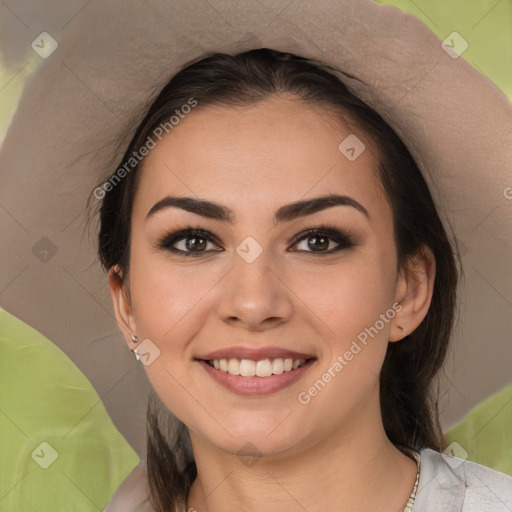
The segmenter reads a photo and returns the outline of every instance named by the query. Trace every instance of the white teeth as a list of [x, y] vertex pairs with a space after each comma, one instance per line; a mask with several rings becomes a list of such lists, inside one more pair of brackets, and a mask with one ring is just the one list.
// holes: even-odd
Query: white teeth
[[240, 361], [236, 359], [230, 359], [228, 363], [228, 373], [232, 374], [233, 375], [238, 375], [240, 374], [239, 369], [240, 371]]
[[272, 368], [272, 373], [275, 374], [280, 374], [284, 372], [284, 363], [283, 359], [276, 359], [273, 361]]
[[239, 369], [239, 375], [244, 376], [254, 376], [255, 374], [256, 364], [254, 361], [246, 359], [242, 359], [240, 362]]
[[271, 375], [272, 375], [272, 365], [270, 360], [269, 359], [265, 359], [257, 362], [255, 372], [257, 376], [262, 377], [267, 377]]
[[291, 358], [277, 358], [272, 360], [266, 359], [257, 361], [246, 359], [224, 359], [209, 361], [210, 365], [216, 369], [232, 375], [238, 375], [246, 377], [251, 377], [255, 376], [262, 377], [268, 377], [274, 374], [277, 375], [290, 371], [298, 369], [305, 364], [306, 360], [294, 360]]

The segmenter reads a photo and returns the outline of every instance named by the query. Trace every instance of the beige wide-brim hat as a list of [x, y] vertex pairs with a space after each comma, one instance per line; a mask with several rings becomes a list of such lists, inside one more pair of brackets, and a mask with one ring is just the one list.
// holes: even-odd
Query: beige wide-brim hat
[[95, 386], [115, 424], [143, 458], [145, 454], [145, 424], [146, 384], [143, 372], [127, 349], [116, 324], [104, 274], [96, 260], [95, 239], [85, 231], [87, 195], [121, 154], [120, 138], [126, 141], [140, 119], [147, 102], [181, 64], [207, 51], [234, 52], [265, 46], [325, 61], [346, 73], [342, 78], [350, 90], [376, 109], [404, 140], [427, 179], [446, 225], [452, 225], [461, 250], [466, 277], [461, 286], [461, 314], [446, 372], [448, 388], [442, 420], [446, 426], [510, 379], [512, 278], [512, 105], [498, 88], [459, 56], [460, 40], [445, 45], [422, 21], [393, 7], [366, 0], [322, 0], [317, 2], [190, 0], [151, 2], [115, 0], [89, 3], [65, 27], [54, 44], [52, 34], [42, 36], [37, 47], [45, 60], [28, 82], [0, 153], [0, 222], [2, 237], [0, 276], [0, 305], [46, 335], [69, 355]]

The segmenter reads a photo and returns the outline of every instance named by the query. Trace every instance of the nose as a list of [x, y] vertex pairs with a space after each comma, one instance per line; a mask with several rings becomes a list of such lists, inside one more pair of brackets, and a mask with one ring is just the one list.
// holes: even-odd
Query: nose
[[262, 331], [289, 321], [294, 312], [293, 294], [291, 290], [290, 283], [286, 283], [286, 278], [283, 271], [279, 271], [280, 266], [276, 262], [271, 260], [270, 251], [264, 251], [251, 262], [250, 258], [246, 260], [237, 253], [234, 253], [232, 270], [224, 278], [218, 306], [218, 315], [222, 320], [235, 326], [237, 325], [251, 331]]

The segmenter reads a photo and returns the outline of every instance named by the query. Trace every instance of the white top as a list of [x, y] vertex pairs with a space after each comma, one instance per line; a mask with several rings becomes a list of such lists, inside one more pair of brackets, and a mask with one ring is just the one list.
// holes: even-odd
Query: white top
[[[425, 449], [420, 452], [421, 460], [420, 477], [413, 512], [512, 512], [512, 477], [476, 463], [445, 455], [430, 449]], [[149, 503], [146, 477], [145, 460], [141, 461], [120, 486], [107, 505], [103, 512], [155, 512]]]

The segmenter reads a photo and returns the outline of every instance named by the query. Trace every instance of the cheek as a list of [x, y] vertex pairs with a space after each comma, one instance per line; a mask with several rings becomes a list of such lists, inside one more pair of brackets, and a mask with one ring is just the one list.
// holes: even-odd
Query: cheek
[[302, 408], [305, 404], [311, 414], [304, 418], [304, 428], [314, 428], [314, 411], [330, 410], [332, 418], [341, 421], [357, 408], [365, 396], [375, 388], [387, 350], [389, 323], [394, 317], [396, 312], [392, 306], [395, 277], [393, 256], [381, 254], [368, 254], [339, 267], [326, 275], [316, 275], [314, 279], [304, 279], [301, 296], [305, 304], [310, 305], [316, 317], [322, 320], [316, 324], [323, 325], [324, 338], [328, 340], [328, 356], [320, 364], [315, 377], [305, 383], [298, 398]]
[[211, 275], [199, 277], [197, 271], [193, 271], [191, 266], [186, 269], [181, 265], [173, 265], [165, 261], [165, 257], [150, 255], [143, 250], [135, 249], [132, 254], [132, 262], [130, 276], [133, 309], [140, 339], [149, 339], [157, 348], [158, 356], [144, 368], [153, 389], [167, 407], [181, 420], [190, 423], [190, 412], [195, 406], [184, 390], [193, 389], [194, 383], [190, 376], [193, 363], [190, 342], [199, 335], [204, 322], [200, 319], [204, 305], [201, 299], [215, 281]]
[[[301, 299], [325, 324], [326, 330], [330, 332], [341, 348], [378, 321], [381, 314], [386, 314], [391, 307], [396, 277], [394, 256], [383, 251], [360, 251], [338, 265], [308, 273], [297, 274], [296, 290]], [[387, 321], [383, 327], [379, 321], [378, 326], [385, 338], [387, 333]]]
[[[175, 346], [179, 341], [184, 339], [184, 327], [192, 328], [197, 322], [190, 322], [190, 318], [197, 316], [204, 295], [216, 283], [216, 276], [211, 272], [202, 271], [194, 265], [173, 264], [165, 260], [165, 254], [154, 256], [143, 250], [134, 250], [132, 255], [133, 263], [130, 279], [134, 311], [138, 328], [144, 336]], [[180, 337], [175, 334], [181, 332]]]

